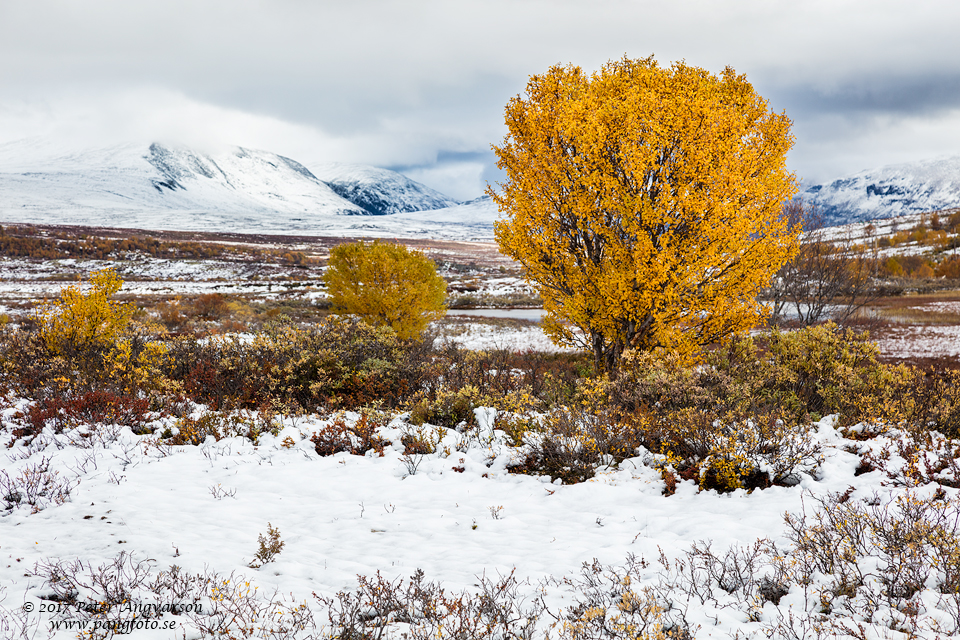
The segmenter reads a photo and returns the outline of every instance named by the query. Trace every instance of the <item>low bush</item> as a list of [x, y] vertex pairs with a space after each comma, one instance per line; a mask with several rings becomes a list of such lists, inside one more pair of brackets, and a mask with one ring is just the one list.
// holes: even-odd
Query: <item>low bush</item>
[[230, 437], [243, 437], [249, 439], [254, 445], [258, 444], [260, 435], [268, 432], [276, 436], [279, 432], [279, 428], [272, 420], [269, 412], [259, 415], [237, 412], [204, 411], [198, 417], [184, 416], [175, 422], [176, 432], [166, 431], [161, 435], [169, 445], [202, 445], [208, 437], [213, 437], [215, 441]]
[[58, 301], [40, 306], [34, 322], [12, 330], [4, 327], [0, 349], [0, 371], [12, 387], [23, 393], [36, 396], [107, 389], [130, 395], [171, 391], [172, 387], [162, 373], [167, 347], [155, 338], [160, 328], [134, 320], [136, 309], [112, 299], [123, 284], [115, 272], [107, 268], [91, 275], [88, 289], [84, 291], [74, 285], [63, 288]]
[[418, 394], [410, 403], [410, 422], [415, 425], [421, 425], [425, 423], [450, 427], [455, 427], [463, 423], [470, 424], [475, 422], [473, 410], [478, 406], [483, 406], [482, 396], [477, 388], [471, 385], [467, 385], [456, 390], [441, 388], [434, 392], [431, 399], [425, 394]]
[[314, 443], [317, 454], [321, 456], [328, 456], [343, 452], [362, 456], [373, 449], [379, 456], [384, 456], [384, 448], [391, 443], [380, 436], [376, 431], [387, 424], [389, 420], [386, 416], [377, 412], [364, 411], [352, 425], [348, 425], [346, 417], [341, 414], [336, 416], [330, 424], [314, 434], [310, 439]]
[[866, 335], [827, 324], [789, 332], [773, 331], [760, 343], [749, 338], [738, 338], [709, 353], [701, 365], [690, 368], [673, 355], [662, 353], [627, 353], [621, 375], [606, 389], [612, 403], [626, 410], [647, 412], [663, 418], [678, 410], [704, 412], [738, 421], [771, 418], [794, 423], [810, 422], [828, 414], [839, 414], [841, 427], [868, 420], [943, 429], [952, 434], [960, 421], [960, 396], [957, 391], [960, 374], [950, 371], [926, 372], [902, 365], [888, 365], [878, 362], [879, 349]]
[[123, 395], [105, 390], [96, 390], [73, 395], [53, 396], [40, 399], [30, 405], [25, 412], [14, 418], [24, 426], [14, 429], [14, 438], [23, 437], [39, 434], [47, 426], [57, 433], [83, 425], [110, 424], [121, 424], [129, 427], [137, 434], [151, 433], [149, 423], [158, 418], [159, 414], [150, 411], [150, 404], [147, 399], [128, 395]]
[[[540, 600], [524, 600], [518, 593], [518, 583], [512, 573], [495, 581], [481, 576], [475, 594], [464, 592], [449, 595], [436, 583], [427, 582], [422, 571], [418, 570], [408, 581], [385, 579], [378, 573], [374, 579], [359, 575], [356, 591], [340, 591], [334, 598], [315, 597], [327, 613], [332, 638], [348, 639], [402, 637], [411, 640], [433, 640], [437, 638], [448, 638], [461, 640], [530, 639], [536, 637], [537, 624], [546, 609]], [[407, 633], [395, 637], [391, 632], [402, 623]]]
[[151, 560], [139, 560], [131, 554], [122, 552], [108, 563], [96, 566], [88, 562], [55, 560], [38, 563], [32, 570], [50, 591], [48, 599], [69, 605], [57, 617], [88, 622], [84, 638], [106, 639], [144, 629], [176, 630], [187, 620], [201, 638], [271, 638], [275, 640], [319, 640], [322, 636], [317, 632], [312, 613], [305, 602], [288, 601], [275, 591], [271, 594], [261, 591], [242, 575], [224, 575], [208, 570], [201, 574], [189, 574], [176, 565], [154, 573]]
[[572, 484], [588, 480], [595, 475], [597, 467], [603, 464], [614, 465], [637, 454], [638, 447], [645, 443], [646, 422], [634, 416], [625, 415], [614, 411], [591, 411], [576, 405], [572, 407], [561, 407], [547, 414], [524, 432], [520, 438], [524, 455], [522, 461], [512, 466], [509, 470], [514, 473], [549, 475], [553, 481], [559, 480], [564, 484]]
[[44, 458], [37, 463], [29, 464], [18, 470], [0, 470], [0, 499], [3, 503], [3, 508], [7, 510], [28, 506], [34, 513], [50, 505], [60, 505], [67, 501], [75, 484], [49, 468], [50, 459]]
[[226, 296], [220, 293], [209, 293], [198, 296], [192, 305], [192, 315], [203, 320], [215, 320], [221, 318], [228, 310], [228, 302]]
[[401, 443], [404, 447], [403, 454], [405, 456], [427, 455], [436, 453], [439, 445], [443, 440], [447, 432], [446, 428], [442, 427], [435, 429], [422, 426], [415, 426], [412, 428], [407, 428], [401, 437]]
[[960, 523], [957, 516], [959, 503], [941, 491], [928, 498], [909, 492], [886, 502], [876, 498], [868, 502], [851, 498], [849, 494], [838, 494], [815, 500], [816, 507], [813, 514], [787, 515], [788, 537], [793, 545], [789, 561], [794, 580], [800, 584], [816, 585], [810, 592], [824, 614], [839, 613], [910, 634], [938, 631], [949, 635], [960, 631]]
[[705, 411], [678, 410], [661, 419], [651, 421], [644, 435], [644, 444], [652, 451], [666, 455], [663, 465], [668, 465], [683, 479], [695, 480], [702, 489], [712, 489], [722, 492], [743, 488], [749, 490], [777, 485], [793, 485], [800, 481], [799, 473], [813, 473], [823, 461], [822, 446], [812, 438], [808, 426], [797, 423], [787, 423], [771, 416], [755, 420], [739, 420]]
[[574, 589], [573, 602], [560, 620], [560, 639], [565, 640], [692, 640], [696, 627], [687, 622], [683, 611], [674, 607], [659, 585], [642, 586], [649, 566], [646, 561], [630, 555], [623, 567], [603, 566], [595, 560], [582, 566], [580, 575], [565, 582]]
[[[879, 471], [885, 475], [889, 484], [894, 486], [911, 487], [933, 484], [943, 487], [960, 488], [960, 442], [935, 431], [918, 431], [908, 432], [893, 429], [887, 436], [886, 442], [878, 449], [864, 437], [865, 442], [846, 446], [847, 450], [861, 456], [855, 475]], [[880, 434], [858, 430], [848, 432], [847, 436], [865, 436], [876, 437]]]
[[389, 328], [373, 327], [357, 320], [331, 317], [306, 330], [283, 322], [272, 324], [251, 339], [239, 337], [214, 337], [201, 341], [191, 338], [180, 338], [171, 345], [168, 375], [181, 383], [185, 392], [198, 401], [215, 407], [232, 406], [254, 408], [274, 400], [294, 402], [305, 409], [328, 407], [355, 407], [381, 400], [389, 404], [395, 403], [415, 381], [417, 372], [407, 355], [411, 348], [401, 343]]
[[258, 535], [258, 549], [253, 560], [249, 563], [248, 567], [256, 569], [260, 568], [264, 565], [274, 561], [276, 557], [282, 550], [285, 544], [281, 539], [279, 531], [268, 522], [267, 535], [261, 534]]

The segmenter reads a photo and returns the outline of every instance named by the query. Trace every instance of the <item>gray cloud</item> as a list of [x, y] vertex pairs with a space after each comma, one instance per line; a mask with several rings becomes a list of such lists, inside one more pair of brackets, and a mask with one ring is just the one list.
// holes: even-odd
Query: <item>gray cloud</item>
[[783, 109], [794, 119], [797, 144], [789, 162], [806, 179], [960, 150], [960, 43], [953, 32], [960, 21], [960, 5], [946, 0], [918, 0], [908, 5], [895, 0], [808, 0], [798, 3], [763, 0], [688, 0], [677, 2], [622, 0], [464, 0], [352, 0], [166, 0], [161, 4], [120, 0], [0, 2], [0, 142], [27, 135], [58, 136], [80, 144], [117, 139], [163, 137], [191, 144], [245, 144], [284, 153], [305, 161], [343, 160], [399, 167], [461, 198], [479, 195], [485, 182], [498, 178], [489, 146], [503, 137], [502, 111], [508, 97], [521, 93], [530, 74], [542, 72], [552, 64], [572, 62], [594, 70], [610, 58], [656, 54], [663, 64], [680, 59], [715, 72], [729, 64], [748, 76], [776, 110]]
[[776, 103], [787, 105], [795, 118], [828, 114], [848, 114], [855, 117], [867, 114], [886, 113], [905, 116], [922, 115], [935, 115], [960, 106], [960, 69], [940, 75], [927, 74], [920, 71], [914, 75], [900, 76], [882, 76], [851, 78], [839, 86], [827, 88], [808, 84], [801, 84], [774, 89], [767, 97]]

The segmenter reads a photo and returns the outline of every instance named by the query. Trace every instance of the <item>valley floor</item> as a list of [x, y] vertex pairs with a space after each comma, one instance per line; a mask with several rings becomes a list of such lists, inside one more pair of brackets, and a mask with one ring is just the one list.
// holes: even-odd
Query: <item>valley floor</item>
[[[960, 633], [960, 595], [952, 590], [957, 566], [931, 566], [911, 593], [888, 594], [880, 555], [857, 559], [866, 577], [847, 590], [825, 569], [803, 584], [777, 572], [773, 549], [797, 549], [798, 539], [785, 514], [814, 523], [848, 505], [895, 518], [917, 503], [944, 510], [943, 530], [960, 537], [956, 467], [926, 472], [907, 435], [890, 426], [862, 425], [841, 432], [830, 415], [812, 425], [808, 436], [823, 449], [822, 462], [781, 486], [719, 494], [685, 479], [668, 488], [663, 457], [642, 449], [619, 464], [605, 466], [588, 482], [569, 485], [507, 470], [524, 456], [497, 426], [498, 408], [476, 408], [476, 429], [462, 431], [410, 424], [410, 414], [390, 413], [380, 435], [390, 442], [381, 453], [320, 455], [310, 437], [339, 418], [354, 422], [358, 414], [276, 416], [275, 432], [174, 446], [158, 437], [178, 424], [172, 416], [151, 424], [152, 434], [136, 435], [125, 425], [87, 424], [56, 434], [49, 428], [29, 442], [15, 435], [29, 402], [7, 393], [0, 414], [0, 524], [0, 638], [72, 638], [85, 630], [68, 624], [157, 622], [167, 627], [134, 629], [131, 638], [199, 638], [215, 622], [240, 637], [332, 637], [331, 620], [358, 587], [358, 579], [408, 581], [420, 570], [450, 594], [504, 588], [516, 606], [538, 612], [536, 637], [601, 638], [573, 628], [589, 622], [591, 607], [603, 602], [622, 619], [648, 621], [646, 630], [617, 628], [613, 637], [656, 638], [658, 628], [681, 638], [944, 638]], [[228, 244], [239, 251], [204, 260], [133, 255], [101, 260], [0, 257], [0, 303], [12, 322], [23, 321], [36, 303], [97, 268], [113, 265], [125, 280], [123, 295], [163, 317], [162, 310], [216, 293], [249, 309], [248, 316], [229, 316], [235, 333], [257, 313], [323, 314], [320, 274], [333, 239], [160, 234], [166, 241]], [[870, 325], [887, 360], [955, 361], [960, 354], [960, 293], [918, 298], [899, 322], [879, 314]], [[515, 265], [484, 243], [410, 241], [436, 260], [452, 289], [467, 300], [497, 304], [534, 299]], [[439, 338], [477, 349], [554, 350], [540, 328], [530, 320], [451, 316], [434, 326]], [[98, 603], [119, 588], [136, 604], [201, 605], [203, 612], [153, 617], [117, 612], [105, 616], [78, 609], [77, 603]], [[416, 619], [394, 615], [387, 638], [420, 638]], [[433, 440], [433, 453], [407, 453], [400, 441], [413, 434]], [[355, 618], [371, 625], [370, 603], [359, 602]], [[723, 574], [731, 560], [744, 574]], [[938, 441], [955, 461], [953, 444]], [[613, 591], [622, 596], [618, 603], [603, 599]], [[763, 592], [773, 583], [783, 592]]]

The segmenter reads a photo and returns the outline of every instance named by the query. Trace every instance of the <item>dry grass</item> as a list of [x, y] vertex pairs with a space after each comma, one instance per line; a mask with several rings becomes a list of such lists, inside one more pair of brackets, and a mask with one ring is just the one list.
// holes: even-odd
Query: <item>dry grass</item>
[[946, 290], [918, 295], [891, 296], [878, 299], [869, 307], [862, 310], [860, 317], [865, 320], [874, 319], [900, 324], [925, 325], [960, 325], [960, 290]]

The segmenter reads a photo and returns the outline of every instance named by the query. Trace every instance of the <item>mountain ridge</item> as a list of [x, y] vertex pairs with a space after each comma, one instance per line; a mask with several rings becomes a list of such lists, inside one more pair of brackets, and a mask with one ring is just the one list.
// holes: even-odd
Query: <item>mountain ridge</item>
[[462, 203], [396, 172], [368, 165], [340, 163], [325, 163], [314, 167], [314, 173], [340, 196], [374, 215], [387, 215], [437, 209], [460, 205]]
[[287, 156], [235, 146], [212, 153], [161, 143], [132, 143], [67, 151], [46, 140], [21, 140], [0, 145], [0, 221], [18, 223], [74, 224], [110, 227], [194, 231], [214, 230], [280, 234], [350, 235], [490, 239], [497, 209], [490, 203], [470, 207], [395, 172], [365, 165], [328, 163], [309, 167]]
[[825, 223], [830, 226], [890, 218], [960, 206], [960, 154], [917, 161], [888, 165], [842, 176], [830, 182], [809, 187], [800, 194], [804, 202], [816, 206]]

